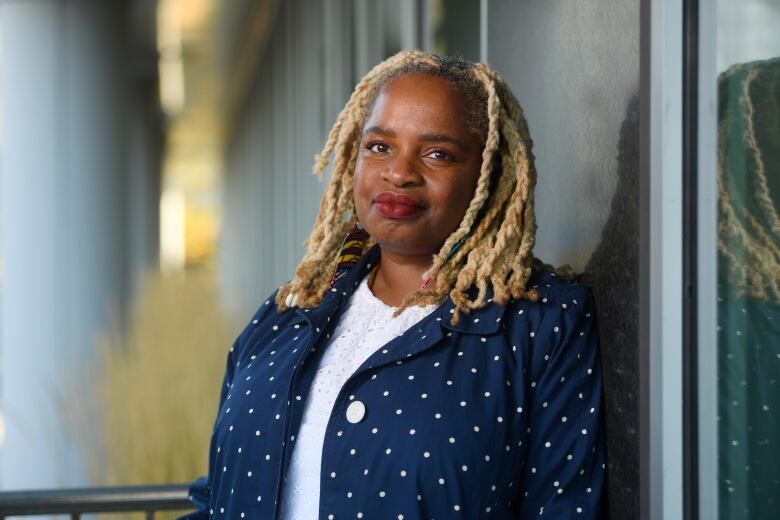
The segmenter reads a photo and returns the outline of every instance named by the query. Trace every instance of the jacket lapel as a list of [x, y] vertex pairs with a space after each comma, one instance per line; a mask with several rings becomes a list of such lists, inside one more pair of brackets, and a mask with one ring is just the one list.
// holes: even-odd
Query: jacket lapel
[[[309, 346], [318, 345], [325, 334], [325, 340], [329, 339], [330, 331], [341, 316], [345, 307], [344, 303], [348, 301], [363, 278], [379, 260], [380, 254], [379, 245], [375, 245], [366, 252], [357, 263], [343, 276], [338, 279], [333, 287], [329, 289], [322, 301], [316, 308], [308, 309], [298, 307], [295, 311], [296, 315], [294, 323], [307, 322], [310, 328], [311, 334]], [[307, 353], [311, 349], [306, 349]]]
[[[489, 335], [498, 331], [503, 317], [504, 307], [492, 302], [492, 291], [489, 287], [487, 297], [490, 301], [486, 306], [467, 315], [462, 314], [458, 325], [451, 325], [450, 321], [455, 305], [449, 297], [429, 314], [371, 355], [356, 371], [353, 376], [367, 370], [391, 363], [402, 363], [405, 359], [421, 353], [435, 345], [444, 338], [456, 333], [479, 335]], [[318, 345], [324, 334], [328, 334], [340, 317], [346, 307], [344, 303], [348, 301], [362, 280], [380, 260], [380, 246], [377, 244], [367, 251], [360, 260], [347, 274], [337, 281], [318, 307], [311, 309], [296, 308], [296, 320], [305, 321], [309, 324], [312, 336], [309, 345]], [[474, 297], [476, 289], [472, 288], [469, 296]], [[387, 354], [381, 353], [385, 349], [389, 350]]]
[[401, 336], [395, 338], [383, 348], [388, 350], [388, 354], [382, 354], [380, 349], [366, 360], [356, 373], [392, 363], [401, 364], [407, 358], [420, 354], [429, 349], [444, 339], [457, 333], [481, 336], [493, 334], [499, 330], [505, 307], [491, 302], [481, 309], [474, 311], [469, 315], [461, 315], [460, 323], [451, 326], [450, 321], [455, 305], [449, 297], [428, 315], [405, 331]]

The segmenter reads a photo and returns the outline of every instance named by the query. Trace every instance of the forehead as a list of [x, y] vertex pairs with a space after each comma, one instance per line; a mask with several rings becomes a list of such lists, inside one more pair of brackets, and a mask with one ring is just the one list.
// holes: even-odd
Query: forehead
[[422, 72], [409, 72], [393, 78], [387, 81], [380, 90], [380, 96], [384, 94], [401, 95], [405, 95], [413, 93], [424, 94], [428, 93], [432, 96], [456, 97], [456, 88], [446, 79], [442, 77]]
[[451, 131], [458, 129], [467, 132], [467, 124], [463, 115], [463, 111], [458, 109], [460, 97], [457, 90], [447, 79], [422, 73], [414, 72], [392, 79], [381, 88], [366, 122], [366, 126], [380, 124], [426, 123], [431, 126], [447, 126]]

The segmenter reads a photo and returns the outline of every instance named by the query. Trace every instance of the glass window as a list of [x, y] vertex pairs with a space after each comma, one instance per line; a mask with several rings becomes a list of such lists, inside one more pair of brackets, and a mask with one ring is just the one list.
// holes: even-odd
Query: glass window
[[780, 518], [780, 346], [780, 0], [720, 0], [717, 4], [717, 79], [717, 95], [718, 283], [718, 493], [720, 519]]

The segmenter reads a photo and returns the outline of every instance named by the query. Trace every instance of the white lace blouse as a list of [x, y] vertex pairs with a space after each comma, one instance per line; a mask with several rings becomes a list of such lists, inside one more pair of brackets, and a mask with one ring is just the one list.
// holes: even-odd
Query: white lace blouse
[[301, 426], [292, 453], [281, 504], [281, 518], [288, 520], [316, 520], [319, 516], [321, 457], [326, 427], [339, 391], [352, 373], [380, 347], [401, 334], [435, 309], [436, 305], [406, 308], [397, 318], [391, 318], [395, 308], [387, 305], [373, 295], [367, 284], [368, 277], [365, 277], [350, 300], [323, 355], [304, 406]]

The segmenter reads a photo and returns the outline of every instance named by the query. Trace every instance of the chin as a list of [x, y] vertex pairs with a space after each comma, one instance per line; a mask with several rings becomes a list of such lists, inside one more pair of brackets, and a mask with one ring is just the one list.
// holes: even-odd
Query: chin
[[[358, 218], [369, 234], [383, 249], [396, 254], [403, 255], [417, 256], [425, 254], [435, 254], [441, 248], [431, 245], [430, 240], [429, 226], [420, 219], [412, 218], [392, 219], [370, 211], [363, 219], [359, 213]], [[421, 243], [421, 238], [427, 239]]]
[[414, 241], [405, 241], [401, 239], [384, 240], [377, 238], [376, 240], [380, 245], [382, 249], [395, 254], [405, 256], [415, 256], [430, 255], [432, 256], [438, 252], [438, 248], [434, 249], [430, 245], [424, 244], [420, 244]]

